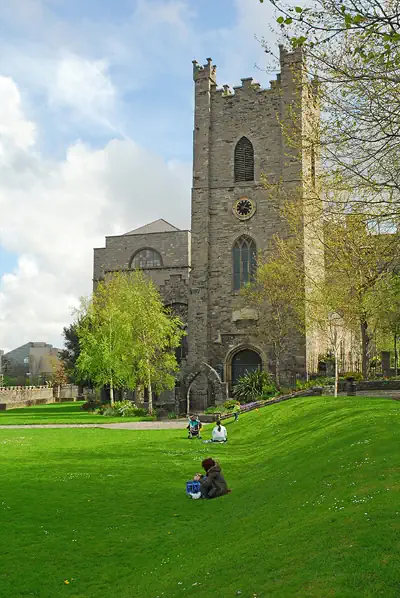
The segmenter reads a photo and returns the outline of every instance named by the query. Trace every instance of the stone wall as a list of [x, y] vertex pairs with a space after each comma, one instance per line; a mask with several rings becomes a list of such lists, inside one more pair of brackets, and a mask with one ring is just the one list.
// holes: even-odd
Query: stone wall
[[78, 387], [74, 385], [69, 384], [61, 386], [59, 397], [57, 389], [48, 386], [32, 387], [0, 387], [0, 405], [6, 405], [6, 409], [31, 406], [35, 405], [51, 403], [61, 401], [72, 401], [76, 399], [78, 395]]
[[161, 255], [163, 266], [145, 270], [159, 287], [164, 285], [172, 275], [180, 275], [182, 279], [187, 279], [189, 275], [190, 261], [190, 231], [176, 231], [141, 234], [130, 234], [106, 237], [106, 247], [94, 249], [94, 281], [102, 279], [107, 272], [131, 270], [132, 257], [141, 249], [153, 249]]
[[0, 404], [6, 404], [7, 408], [12, 408], [29, 406], [34, 405], [50, 403], [54, 401], [53, 394], [53, 387], [42, 386], [40, 387], [4, 387], [0, 388]]

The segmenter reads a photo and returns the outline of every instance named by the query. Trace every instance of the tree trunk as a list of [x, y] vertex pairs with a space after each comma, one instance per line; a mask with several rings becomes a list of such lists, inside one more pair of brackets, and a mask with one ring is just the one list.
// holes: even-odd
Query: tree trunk
[[278, 354], [276, 354], [275, 357], [275, 380], [277, 388], [280, 389], [280, 358]]
[[398, 362], [397, 343], [397, 333], [395, 333], [394, 336], [394, 371], [396, 377], [397, 375]]
[[190, 383], [186, 394], [186, 413], [189, 418], [190, 412], [190, 390], [191, 392], [192, 383]]
[[338, 369], [339, 371], [338, 364], [338, 352], [336, 349], [335, 354], [335, 373], [334, 392], [334, 397], [337, 397], [338, 395]]
[[361, 330], [362, 352], [362, 373], [364, 378], [367, 378], [368, 374], [369, 358], [369, 348], [370, 338], [368, 332], [368, 324], [366, 320], [361, 320]]
[[153, 406], [152, 387], [150, 373], [148, 373], [148, 410], [151, 416], [153, 413]]
[[61, 389], [61, 385], [59, 383], [57, 386], [57, 399], [60, 400]]
[[113, 406], [114, 404], [114, 391], [113, 382], [111, 378], [110, 385], [110, 390], [109, 388], [110, 395], [110, 405]]

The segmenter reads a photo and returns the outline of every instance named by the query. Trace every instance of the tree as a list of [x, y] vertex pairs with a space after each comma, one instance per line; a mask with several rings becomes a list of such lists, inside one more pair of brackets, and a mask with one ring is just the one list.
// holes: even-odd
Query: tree
[[61, 386], [68, 383], [68, 377], [65, 368], [64, 364], [62, 362], [58, 362], [53, 368], [53, 386], [57, 387], [57, 398], [61, 398], [60, 397]]
[[378, 305], [375, 309], [376, 319], [375, 325], [378, 333], [378, 337], [382, 341], [389, 339], [388, 346], [394, 348], [394, 363], [395, 375], [397, 375], [398, 367], [398, 340], [400, 337], [400, 276], [395, 272], [389, 272], [381, 279], [376, 287], [375, 292], [370, 298], [371, 303]]
[[[255, 280], [253, 284], [245, 288], [243, 292], [247, 302], [258, 311], [258, 328], [266, 343], [271, 346], [273, 354], [275, 367], [275, 379], [277, 387], [280, 388], [281, 376], [281, 363], [283, 354], [287, 352], [293, 341], [293, 330], [304, 330], [304, 318], [301, 313], [304, 308], [304, 276], [298, 253], [290, 240], [285, 243], [276, 236], [269, 251], [259, 255]], [[289, 252], [292, 259], [288, 259]]]
[[[397, 220], [400, 215], [400, 51], [400, 24], [398, 4], [367, 0], [355, 0], [347, 4], [339, 0], [317, 0], [313, 5], [293, 6], [281, 0], [270, 0], [279, 12], [278, 22], [285, 40], [295, 49], [301, 47], [306, 58], [309, 75], [318, 77], [318, 89], [321, 106], [322, 122], [317, 135], [315, 130], [303, 131], [301, 143], [317, 149], [325, 166], [322, 176], [334, 184], [337, 190], [347, 191], [339, 197], [354, 212], [361, 213], [382, 221]], [[334, 209], [337, 205], [331, 203], [329, 208]]]
[[136, 382], [148, 389], [149, 405], [149, 412], [152, 413], [153, 409], [152, 396], [154, 387], [159, 392], [167, 388], [173, 388], [175, 384], [175, 378], [174, 374], [178, 369], [175, 350], [179, 345], [184, 332], [181, 320], [164, 307], [159, 293], [151, 280], [143, 275], [139, 270], [126, 277], [128, 294], [127, 301], [131, 308], [131, 329], [130, 358], [134, 366]]
[[78, 329], [82, 323], [80, 318], [75, 322], [74, 322], [68, 327], [63, 327], [63, 333], [65, 349], [60, 351], [60, 359], [64, 364], [66, 372], [70, 381], [82, 385], [90, 385], [90, 380], [82, 379], [77, 368], [77, 361], [80, 354], [80, 349], [78, 333]]
[[116, 273], [98, 284], [91, 300], [82, 300], [80, 314], [81, 320], [77, 329], [80, 349], [80, 354], [77, 360], [77, 367], [82, 376], [89, 376], [96, 384], [109, 386], [111, 405], [114, 401], [114, 388], [134, 389], [139, 385], [145, 386], [149, 392], [149, 411], [152, 412], [152, 391], [154, 386], [158, 389], [173, 387], [175, 380], [173, 373], [178, 367], [174, 352], [183, 334], [180, 320], [172, 316], [165, 310], [158, 292], [151, 280], [139, 271], [128, 273]]

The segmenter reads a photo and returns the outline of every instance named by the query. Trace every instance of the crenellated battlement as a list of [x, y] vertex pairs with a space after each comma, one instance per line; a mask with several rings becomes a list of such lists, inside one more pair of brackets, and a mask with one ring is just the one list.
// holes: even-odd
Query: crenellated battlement
[[207, 62], [205, 65], [201, 65], [195, 60], [192, 61], [193, 67], [193, 79], [195, 82], [202, 79], [205, 80], [211, 80], [212, 84], [216, 85], [216, 72], [217, 66], [212, 64], [212, 58], [207, 58]]
[[303, 62], [303, 53], [301, 48], [291, 51], [286, 50], [282, 45], [279, 46], [280, 56], [280, 71], [272, 81], [271, 79], [269, 88], [262, 88], [259, 82], [250, 77], [241, 79], [241, 85], [232, 87], [226, 83], [222, 86], [217, 86], [216, 73], [217, 66], [212, 64], [212, 59], [208, 57], [206, 65], [200, 65], [196, 60], [192, 61], [193, 67], [193, 78], [195, 82], [208, 81], [211, 91], [215, 94], [224, 98], [231, 98], [236, 95], [251, 94], [269, 94], [277, 91], [282, 86], [282, 82], [285, 77], [292, 69], [294, 64]]

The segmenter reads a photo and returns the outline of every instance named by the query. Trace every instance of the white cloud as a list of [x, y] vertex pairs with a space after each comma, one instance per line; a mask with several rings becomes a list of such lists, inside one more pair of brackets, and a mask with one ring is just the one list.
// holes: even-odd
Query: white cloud
[[54, 66], [55, 76], [49, 87], [49, 100], [51, 104], [56, 104], [61, 107], [71, 107], [85, 117], [100, 121], [107, 125], [109, 121], [109, 115], [113, 112], [116, 95], [116, 91], [108, 75], [108, 64], [103, 60], [92, 61], [73, 54], [68, 53], [57, 61]]
[[1, 104], [0, 119], [0, 148], [1, 154], [11, 144], [21, 149], [25, 149], [34, 143], [35, 137], [35, 125], [25, 119], [22, 112], [20, 94], [15, 84], [11, 78], [0, 77], [0, 100]]
[[[0, 280], [0, 346], [15, 346], [31, 340], [44, 340], [60, 344], [61, 328], [71, 320], [70, 307], [77, 303], [78, 297], [91, 291], [93, 248], [104, 244], [104, 236], [111, 233], [122, 233], [162, 216], [181, 227], [189, 227], [189, 215], [190, 165], [167, 162], [129, 140], [113, 140], [100, 150], [94, 150], [80, 142], [70, 147], [64, 161], [45, 160], [30, 144], [32, 140], [25, 131], [34, 130], [34, 125], [24, 120], [20, 110], [18, 90], [12, 82], [13, 89], [7, 94], [0, 94], [0, 132], [3, 124], [4, 103], [8, 114], [19, 114], [19, 118], [10, 119], [8, 133], [7, 161], [0, 153], [0, 243], [9, 251], [18, 253], [20, 257], [15, 271], [4, 275]], [[0, 78], [0, 89], [6, 89], [11, 81]], [[25, 140], [25, 146], [21, 147], [20, 139]]]
[[[161, 216], [184, 228], [189, 226], [190, 196], [190, 164], [166, 160], [127, 139], [112, 141], [95, 150], [80, 140], [65, 148], [65, 159], [56, 161], [44, 157], [35, 141], [50, 140], [57, 147], [66, 130], [70, 140], [75, 138], [74, 129], [87, 138], [122, 137], [121, 122], [131, 131], [145, 130], [149, 146], [149, 137], [162, 141], [164, 128], [167, 136], [181, 124], [179, 120], [166, 128], [163, 106], [165, 95], [170, 103], [192, 102], [191, 59], [202, 61], [211, 54], [219, 67], [218, 83], [240, 84], [240, 78], [253, 75], [268, 85], [269, 75], [257, 72], [253, 65], [265, 66], [265, 54], [255, 37], [270, 36], [269, 25], [275, 21], [266, 2], [236, 0], [231, 4], [237, 20], [233, 28], [215, 29], [211, 14], [209, 24], [202, 28], [187, 0], [138, 0], [132, 4], [132, 14], [121, 20], [83, 19], [79, 22], [63, 21], [52, 9], [52, 3], [35, 0], [16, 0], [0, 10], [0, 15], [19, 29], [19, 35], [10, 41], [3, 37], [0, 41], [0, 72], [13, 78], [0, 77], [0, 245], [20, 256], [15, 271], [0, 278], [0, 347], [13, 347], [30, 340], [42, 340], [59, 344], [61, 327], [70, 321], [70, 306], [91, 289], [93, 247], [104, 245], [104, 235], [125, 232]], [[154, 103], [147, 114], [130, 109], [138, 89], [152, 92]], [[23, 113], [19, 89], [23, 91], [23, 105], [31, 116], [29, 121]], [[146, 127], [137, 126], [146, 117]], [[190, 152], [190, 130], [186, 141]], [[130, 96], [124, 106], [124, 93]], [[166, 154], [174, 155], [169, 145]]]

